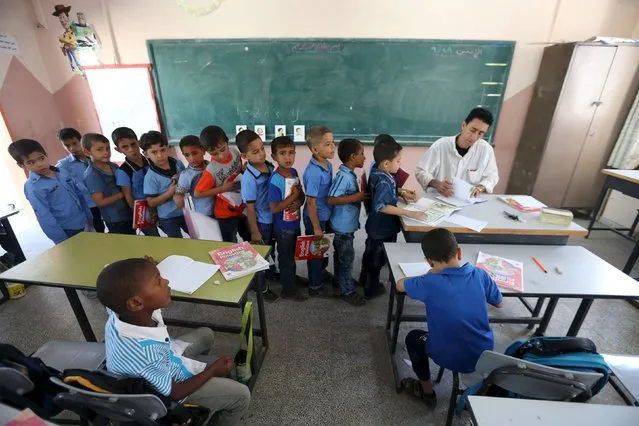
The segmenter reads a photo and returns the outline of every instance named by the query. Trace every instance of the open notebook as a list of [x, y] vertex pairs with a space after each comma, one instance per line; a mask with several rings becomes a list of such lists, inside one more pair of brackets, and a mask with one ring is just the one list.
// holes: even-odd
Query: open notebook
[[220, 268], [218, 265], [196, 261], [186, 256], [176, 255], [170, 255], [157, 265], [162, 277], [169, 280], [169, 287], [173, 290], [189, 294], [193, 293], [216, 273]]
[[453, 195], [449, 197], [445, 197], [440, 195], [436, 198], [457, 207], [462, 207], [470, 205], [487, 201], [487, 200], [476, 197], [472, 197], [471, 194], [473, 187], [472, 185], [458, 178], [453, 178]]

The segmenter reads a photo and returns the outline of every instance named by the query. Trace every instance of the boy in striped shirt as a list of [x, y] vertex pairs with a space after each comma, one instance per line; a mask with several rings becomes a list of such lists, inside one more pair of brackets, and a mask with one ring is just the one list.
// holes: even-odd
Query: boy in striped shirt
[[151, 388], [174, 401], [186, 401], [209, 408], [216, 424], [231, 425], [239, 424], [249, 405], [250, 392], [246, 386], [227, 378], [233, 365], [232, 357], [221, 357], [210, 365], [188, 358], [209, 353], [213, 340], [211, 329], [201, 328], [180, 337], [178, 341], [171, 339], [162, 318], [161, 310], [171, 302], [169, 283], [161, 274], [151, 258], [133, 258], [115, 262], [105, 267], [98, 277], [96, 286], [98, 298], [107, 309], [109, 316], [105, 328], [105, 340], [107, 360], [107, 369], [111, 372], [129, 377], [144, 378]]

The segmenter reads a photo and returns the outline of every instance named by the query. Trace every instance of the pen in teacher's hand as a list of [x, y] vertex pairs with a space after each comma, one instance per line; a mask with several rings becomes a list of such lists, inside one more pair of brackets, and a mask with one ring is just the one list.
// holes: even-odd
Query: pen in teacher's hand
[[544, 273], [548, 273], [547, 269], [544, 266], [537, 258], [533, 257], [532, 258], [532, 259], [539, 267]]

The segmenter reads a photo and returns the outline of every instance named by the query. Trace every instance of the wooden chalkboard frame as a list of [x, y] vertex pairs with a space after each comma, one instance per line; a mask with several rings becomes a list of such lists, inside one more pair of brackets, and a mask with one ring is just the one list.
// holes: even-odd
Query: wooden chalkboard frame
[[[176, 44], [184, 43], [189, 44], [208, 43], [212, 42], [221, 43], [262, 43], [266, 42], [299, 43], [331, 43], [342, 42], [346, 43], [361, 42], [397, 43], [434, 42], [465, 44], [482, 44], [494, 46], [500, 45], [511, 47], [511, 52], [505, 66], [505, 82], [502, 87], [500, 99], [497, 109], [491, 108], [494, 118], [494, 122], [490, 129], [487, 141], [494, 146], [494, 137], [503, 104], [516, 44], [516, 41], [502, 40], [436, 39], [406, 39], [356, 38], [230, 38], [222, 39], [160, 39], [146, 40], [147, 48], [151, 65], [151, 72], [161, 128], [168, 135], [166, 124], [166, 116], [162, 90], [160, 86], [153, 46], [167, 43]], [[421, 141], [404, 139], [400, 136], [396, 138], [403, 146], [430, 146], [435, 140]], [[334, 138], [338, 140], [352, 135], [336, 133]], [[374, 138], [360, 138], [364, 144], [372, 144]], [[232, 138], [235, 129], [224, 127], [225, 131]], [[170, 138], [171, 145], [177, 144], [179, 138]], [[465, 117], [459, 117], [460, 126]], [[468, 110], [472, 109], [476, 105], [470, 105]]]

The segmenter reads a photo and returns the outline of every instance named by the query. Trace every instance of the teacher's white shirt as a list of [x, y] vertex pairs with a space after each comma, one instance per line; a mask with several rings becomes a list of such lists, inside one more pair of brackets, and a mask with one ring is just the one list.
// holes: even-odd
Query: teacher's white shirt
[[434, 179], [439, 180], [450, 179], [456, 177], [474, 185], [483, 185], [488, 193], [492, 193], [499, 180], [498, 171], [494, 151], [490, 144], [482, 139], [477, 140], [463, 157], [457, 151], [455, 144], [456, 136], [439, 138], [426, 152], [418, 164], [416, 170], [416, 178], [424, 190], [428, 189], [429, 182]]

